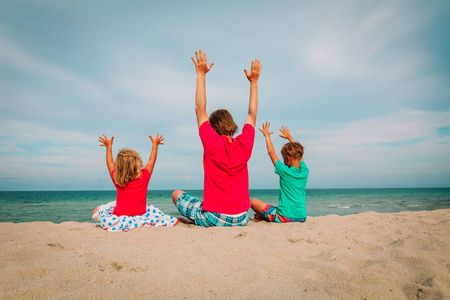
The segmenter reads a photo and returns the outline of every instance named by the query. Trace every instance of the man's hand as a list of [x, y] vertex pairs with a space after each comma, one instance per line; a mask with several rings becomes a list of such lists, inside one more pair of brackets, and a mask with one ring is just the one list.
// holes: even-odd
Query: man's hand
[[259, 62], [256, 58], [251, 64], [251, 69], [250, 74], [245, 68], [244, 71], [247, 77], [250, 82], [257, 82], [259, 78], [262, 66], [261, 67], [260, 60]]
[[213, 65], [213, 63], [211, 63], [208, 67], [207, 62], [207, 57], [206, 53], [202, 52], [202, 50], [197, 51], [195, 52], [196, 56], [196, 61], [192, 56], [191, 58], [195, 65], [196, 70], [197, 74], [205, 74], [210, 70]]

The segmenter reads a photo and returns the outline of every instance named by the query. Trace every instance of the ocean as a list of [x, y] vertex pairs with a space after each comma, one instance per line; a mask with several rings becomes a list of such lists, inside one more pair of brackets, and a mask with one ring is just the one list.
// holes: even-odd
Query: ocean
[[[306, 189], [306, 205], [308, 216], [323, 216], [332, 214], [341, 215], [355, 214], [367, 211], [373, 211], [383, 213], [390, 213], [404, 211], [411, 211], [432, 210], [450, 208], [450, 188], [395, 188], [381, 189]], [[14, 192], [0, 191], [0, 222], [11, 222], [15, 223], [24, 222], [47, 221], [58, 223], [69, 221], [82, 222], [94, 222], [91, 218], [92, 211], [99, 205], [115, 200], [116, 191], [24, 191]], [[165, 213], [176, 217], [181, 216], [171, 201], [171, 190], [150, 190], [148, 193], [147, 202], [156, 206]], [[279, 189], [255, 189], [250, 191], [250, 197], [259, 199], [273, 205], [277, 205]], [[190, 193], [201, 198], [202, 190], [191, 190]], [[254, 212], [250, 209], [251, 217]]]

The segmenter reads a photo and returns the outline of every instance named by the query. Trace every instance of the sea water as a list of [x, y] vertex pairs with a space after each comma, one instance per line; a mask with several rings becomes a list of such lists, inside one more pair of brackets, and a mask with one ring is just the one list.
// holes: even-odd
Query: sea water
[[[432, 210], [450, 208], [450, 188], [401, 188], [397, 189], [306, 189], [306, 205], [308, 216], [323, 216], [331, 214], [344, 215], [360, 213], [366, 211], [373, 211], [383, 213], [388, 213], [404, 211], [411, 211]], [[0, 222], [21, 222], [50, 221], [56, 223], [69, 221], [82, 222], [94, 222], [91, 218], [92, 212], [98, 205], [107, 203], [115, 200], [116, 191], [21, 191], [19, 192], [0, 192]], [[156, 206], [165, 213], [176, 217], [181, 216], [173, 204], [171, 198], [172, 191], [164, 190], [148, 190], [147, 202]], [[278, 205], [279, 189], [256, 189], [250, 191], [250, 197], [258, 199], [273, 205]], [[202, 190], [187, 191], [202, 199]], [[254, 211], [249, 209], [252, 216]]]

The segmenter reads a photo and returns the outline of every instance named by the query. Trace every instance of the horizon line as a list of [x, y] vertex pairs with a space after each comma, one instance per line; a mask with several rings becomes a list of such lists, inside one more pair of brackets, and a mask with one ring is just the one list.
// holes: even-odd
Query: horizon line
[[[403, 187], [398, 187], [325, 187], [307, 188], [304, 190], [342, 190], [349, 189], [347, 190], [369, 189], [450, 189], [450, 186], [443, 186], [421, 187]], [[110, 192], [115, 192], [115, 189], [82, 189], [66, 190], [63, 189], [59, 190], [0, 190], [0, 192]], [[279, 188], [253, 188], [248, 191], [261, 190], [279, 190]], [[175, 191], [172, 189], [147, 189], [147, 191]], [[203, 189], [182, 189], [188, 191], [203, 191]]]

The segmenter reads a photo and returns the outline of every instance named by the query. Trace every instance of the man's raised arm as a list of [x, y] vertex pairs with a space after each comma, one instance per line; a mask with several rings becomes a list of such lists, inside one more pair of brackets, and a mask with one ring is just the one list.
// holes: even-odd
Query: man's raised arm
[[196, 56], [195, 60], [192, 56], [191, 58], [195, 65], [196, 70], [197, 74], [196, 93], [195, 102], [195, 108], [198, 124], [199, 128], [204, 122], [208, 121], [208, 116], [206, 110], [206, 98], [205, 77], [206, 73], [210, 70], [213, 64], [207, 65], [207, 55], [200, 50], [195, 52]]
[[258, 85], [257, 87], [259, 77], [261, 70], [261, 66], [260, 61], [256, 60], [252, 62], [251, 67], [251, 71], [244, 70], [247, 77], [250, 82], [250, 95], [248, 115], [245, 123], [251, 125], [255, 128], [256, 122], [257, 111], [258, 103]]

